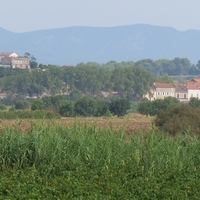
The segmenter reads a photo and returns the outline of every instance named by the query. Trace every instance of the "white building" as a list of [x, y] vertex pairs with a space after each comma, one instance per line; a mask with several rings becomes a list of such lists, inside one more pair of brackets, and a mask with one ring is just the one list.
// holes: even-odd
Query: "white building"
[[189, 81], [190, 82], [185, 83], [185, 87], [187, 88], [188, 94], [188, 101], [189, 101], [191, 97], [199, 98], [200, 96], [200, 79], [193, 79]]

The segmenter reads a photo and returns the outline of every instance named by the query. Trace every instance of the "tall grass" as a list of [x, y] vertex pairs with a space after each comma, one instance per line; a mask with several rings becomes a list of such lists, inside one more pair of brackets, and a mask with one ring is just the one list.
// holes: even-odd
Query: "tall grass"
[[[188, 132], [179, 137], [173, 138], [163, 133], [152, 130], [147, 134], [134, 134], [128, 141], [124, 131], [102, 130], [98, 129], [95, 125], [92, 127], [82, 126], [77, 122], [71, 127], [64, 127], [56, 123], [52, 119], [52, 123], [47, 125], [42, 120], [39, 126], [32, 122], [32, 130], [28, 133], [21, 133], [19, 129], [13, 128], [5, 129], [0, 135], [0, 199], [6, 199], [9, 195], [9, 199], [36, 199], [39, 197], [42, 199], [198, 199], [200, 195], [198, 188], [200, 187], [200, 147], [199, 138]], [[20, 191], [17, 187], [21, 187]]]
[[198, 168], [200, 163], [200, 146], [199, 139], [194, 135], [187, 134], [174, 138], [162, 133], [155, 133], [153, 129], [147, 134], [134, 134], [128, 142], [123, 131], [100, 130], [96, 127], [81, 126], [77, 123], [72, 127], [64, 127], [53, 122], [49, 125], [45, 125], [41, 120], [41, 125], [34, 128], [28, 133], [22, 133], [17, 129], [13, 128], [5, 129], [0, 135], [0, 168], [3, 170], [12, 167], [22, 168], [34, 166], [35, 167], [41, 167], [49, 165], [66, 166], [70, 169], [82, 166], [104, 170], [110, 168], [114, 169], [128, 164], [132, 167], [138, 167], [142, 169], [146, 172], [151, 173], [157, 170], [162, 170], [170, 168], [176, 168], [181, 169], [185, 167], [192, 169]]

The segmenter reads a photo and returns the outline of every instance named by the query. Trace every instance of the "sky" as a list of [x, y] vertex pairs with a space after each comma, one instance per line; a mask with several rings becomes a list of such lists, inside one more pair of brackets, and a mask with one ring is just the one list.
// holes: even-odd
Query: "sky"
[[161, 26], [166, 26], [175, 28], [176, 30], [183, 31], [191, 29], [200, 30], [200, 14], [199, 10], [200, 6], [200, 0], [0, 0], [1, 12], [0, 27], [10, 31], [18, 33], [39, 30], [61, 28], [75, 26], [109, 27], [126, 25], [137, 24], [147, 24]]

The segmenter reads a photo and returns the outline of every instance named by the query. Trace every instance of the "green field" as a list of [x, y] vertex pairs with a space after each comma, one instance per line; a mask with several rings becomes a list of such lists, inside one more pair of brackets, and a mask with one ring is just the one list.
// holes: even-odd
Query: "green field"
[[10, 127], [1, 130], [0, 139], [0, 199], [62, 199], [121, 199], [200, 199], [200, 145], [199, 138], [189, 132], [176, 137], [172, 137], [152, 129], [147, 133], [133, 134], [128, 139], [125, 130], [100, 129], [96, 126], [80, 126], [77, 122], [72, 126], [64, 126], [59, 124], [52, 120], [52, 123], [45, 124], [41, 121], [40, 125], [34, 126], [26, 133], [19, 129]]

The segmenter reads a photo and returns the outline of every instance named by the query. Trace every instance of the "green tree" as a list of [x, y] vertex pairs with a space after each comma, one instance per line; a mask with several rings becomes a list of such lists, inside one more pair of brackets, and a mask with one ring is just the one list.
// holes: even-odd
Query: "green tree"
[[124, 116], [130, 108], [130, 103], [127, 99], [121, 98], [123, 99], [117, 99], [113, 101], [111, 101], [110, 105], [109, 103], [109, 108], [110, 112], [114, 115], [115, 115], [119, 116], [117, 117]]
[[29, 109], [30, 105], [30, 102], [26, 100], [19, 100], [15, 102], [15, 109], [18, 110], [23, 109], [21, 110], [28, 109]]
[[76, 115], [85, 116], [85, 117], [92, 116], [98, 117], [99, 116], [106, 115], [107, 111], [107, 109], [106, 105], [103, 101], [99, 99], [95, 99], [88, 97], [83, 97], [76, 102], [74, 106], [74, 110]]
[[135, 98], [140, 99], [145, 93], [146, 95], [152, 85], [155, 79], [155, 78], [152, 73], [149, 72], [143, 69], [137, 68], [133, 68], [134, 72], [134, 84], [135, 82], [133, 89], [134, 87], [134, 94]]
[[59, 114], [64, 117], [73, 117], [74, 115], [74, 104], [71, 102], [68, 101], [64, 103], [59, 107]]
[[134, 82], [135, 84], [134, 75], [134, 71], [133, 73], [132, 68], [124, 68], [116, 67], [112, 72], [111, 81], [112, 81], [114, 85], [113, 89], [115, 90], [113, 91], [117, 91], [120, 96], [120, 97], [124, 98], [129, 94], [133, 94], [134, 90]]
[[43, 100], [38, 98], [39, 99], [35, 99], [32, 103], [31, 106], [31, 110], [40, 110], [44, 109], [44, 104]]
[[142, 68], [155, 74], [156, 76], [157, 74], [157, 72], [154, 61], [150, 59], [145, 59], [137, 61], [134, 65], [137, 67]]
[[75, 89], [72, 89], [70, 93], [67, 97], [67, 99], [72, 101], [76, 101], [83, 97], [83, 95], [78, 89], [74, 88]]
[[24, 55], [24, 57], [29, 58], [30, 62], [30, 68], [32, 69], [37, 68], [38, 64], [36, 58], [34, 56], [27, 52], [25, 52]]
[[148, 116], [149, 114], [151, 117], [152, 113], [152, 102], [148, 100], [143, 100], [145, 101], [141, 101], [138, 105], [138, 111], [140, 114]]
[[6, 110], [7, 109], [5, 105], [1, 103], [0, 104], [0, 110]]
[[159, 115], [160, 111], [166, 111], [170, 109], [174, 106], [181, 103], [180, 102], [180, 101], [173, 97], [166, 97], [168, 98], [161, 99], [157, 99], [153, 101], [145, 100], [147, 101], [141, 101], [138, 106], [138, 112], [142, 114], [153, 116]]
[[198, 98], [192, 97], [191, 96], [189, 103], [190, 106], [194, 108], [199, 108], [200, 106], [200, 100]]
[[158, 115], [160, 112], [161, 111], [166, 111], [170, 109], [180, 103], [181, 102], [174, 97], [167, 97], [163, 99], [158, 99], [152, 102], [152, 116]]
[[166, 111], [161, 111], [158, 115], [155, 120], [155, 125], [160, 129], [173, 135], [175, 135], [179, 133], [184, 133], [184, 131], [190, 130], [191, 133], [200, 134], [200, 119], [199, 117], [200, 113], [200, 109], [196, 109], [184, 104], [180, 104]]

